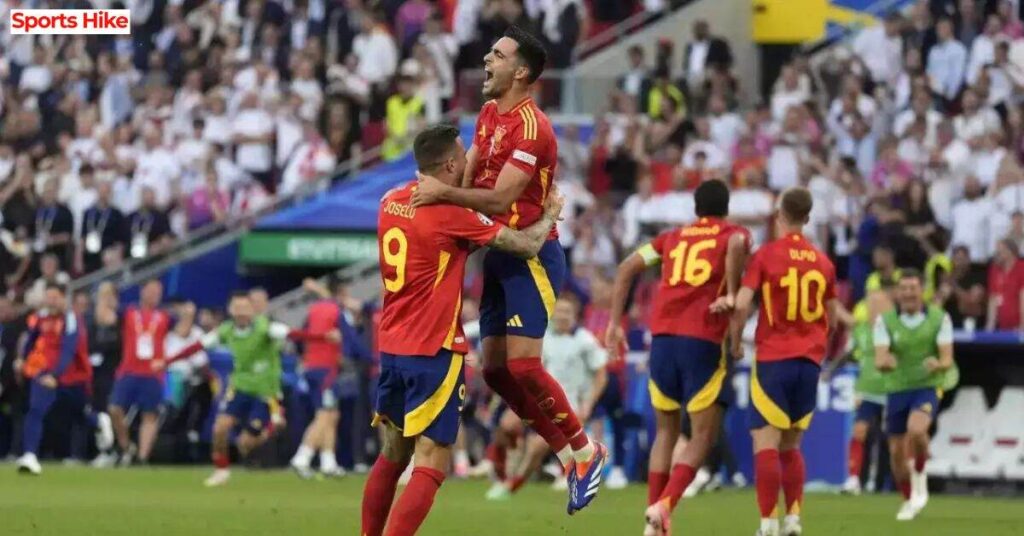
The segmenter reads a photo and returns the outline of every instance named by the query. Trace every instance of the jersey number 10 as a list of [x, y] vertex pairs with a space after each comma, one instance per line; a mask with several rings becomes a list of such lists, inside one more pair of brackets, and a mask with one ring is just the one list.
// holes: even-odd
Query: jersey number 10
[[702, 286], [712, 277], [712, 264], [706, 259], [700, 258], [699, 254], [706, 250], [715, 248], [718, 240], [712, 239], [707, 239], [696, 242], [692, 246], [686, 241], [679, 242], [668, 254], [672, 262], [672, 268], [668, 284], [675, 287], [682, 281], [693, 287]]
[[[819, 270], [813, 269], [799, 275], [797, 268], [791, 266], [785, 276], [779, 280], [780, 287], [787, 290], [787, 299], [786, 320], [792, 322], [798, 320], [798, 308], [799, 310], [799, 318], [806, 323], [812, 323], [818, 320], [823, 316], [825, 311], [823, 301], [826, 285], [825, 277]], [[815, 285], [813, 298], [812, 295], [812, 284]]]
[[[386, 232], [382, 238], [382, 248], [384, 263], [388, 266], [394, 269], [394, 277], [384, 277], [384, 283], [386, 290], [393, 293], [398, 291], [404, 286], [406, 277], [406, 265], [408, 250], [408, 243], [407, 238], [403, 231], [397, 227], [392, 227]], [[392, 246], [397, 243], [397, 247]]]

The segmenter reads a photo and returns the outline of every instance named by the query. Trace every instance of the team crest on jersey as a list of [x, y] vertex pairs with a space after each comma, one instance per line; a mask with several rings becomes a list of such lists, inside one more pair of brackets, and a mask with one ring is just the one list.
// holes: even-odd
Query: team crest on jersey
[[491, 140], [491, 144], [490, 151], [491, 155], [500, 150], [504, 135], [506, 134], [506, 130], [503, 125], [499, 125], [494, 131]]
[[481, 223], [487, 226], [491, 226], [494, 224], [493, 220], [492, 220], [485, 215], [481, 213], [477, 212], [477, 216]]

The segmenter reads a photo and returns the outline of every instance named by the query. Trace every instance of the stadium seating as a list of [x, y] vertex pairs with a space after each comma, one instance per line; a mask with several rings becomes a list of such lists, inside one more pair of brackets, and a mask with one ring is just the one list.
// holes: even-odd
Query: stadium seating
[[929, 474], [937, 477], [990, 480], [1004, 478], [1011, 480], [1024, 480], [1024, 418], [1019, 411], [1024, 405], [1024, 388], [1008, 387], [1003, 389], [996, 405], [990, 411], [986, 407], [983, 394], [978, 387], [964, 387], [949, 410], [939, 416], [938, 431], [932, 441], [932, 456], [928, 468]]
[[958, 392], [952, 406], [938, 417], [937, 432], [931, 442], [932, 459], [929, 461], [927, 470], [930, 475], [941, 477], [952, 477], [960, 467], [965, 466], [976, 453], [986, 434], [988, 413], [983, 392], [980, 387], [963, 387]]

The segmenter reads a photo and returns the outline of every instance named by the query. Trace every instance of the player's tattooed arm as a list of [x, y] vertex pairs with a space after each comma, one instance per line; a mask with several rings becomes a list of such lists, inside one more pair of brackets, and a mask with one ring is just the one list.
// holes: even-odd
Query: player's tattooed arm
[[527, 259], [536, 256], [545, 243], [553, 225], [558, 221], [559, 215], [564, 204], [564, 199], [558, 191], [557, 187], [553, 187], [545, 202], [543, 215], [536, 223], [522, 230], [516, 230], [506, 227], [502, 227], [489, 246], [514, 254], [522, 258]]
[[417, 188], [412, 197], [413, 207], [436, 204], [452, 204], [478, 211], [486, 215], [495, 215], [509, 213], [512, 205], [520, 196], [531, 180], [531, 176], [514, 165], [506, 164], [500, 172], [493, 189], [481, 188], [461, 188], [445, 184], [430, 177], [421, 177]]

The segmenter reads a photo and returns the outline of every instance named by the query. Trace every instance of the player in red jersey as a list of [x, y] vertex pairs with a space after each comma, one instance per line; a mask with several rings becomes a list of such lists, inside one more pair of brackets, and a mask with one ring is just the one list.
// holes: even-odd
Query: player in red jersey
[[[733, 305], [750, 245], [750, 235], [746, 229], [728, 222], [729, 189], [720, 179], [701, 183], [694, 194], [698, 219], [695, 223], [664, 232], [622, 262], [614, 284], [611, 315], [618, 318], [623, 313], [629, 292], [636, 277], [649, 266], [661, 265], [660, 282], [652, 305], [650, 372], [649, 390], [657, 421], [657, 433], [650, 452], [645, 536], [662, 536], [670, 533], [671, 513], [717, 440], [725, 407], [732, 397], [723, 342], [729, 325], [729, 311]], [[685, 409], [690, 418], [692, 434], [679, 463], [672, 465], [673, 450], [681, 432], [681, 412]], [[606, 346], [618, 345], [623, 337], [622, 328], [616, 325], [608, 327]]]
[[780, 488], [785, 492], [786, 513], [781, 535], [798, 536], [802, 531], [800, 523], [805, 469], [800, 444], [803, 431], [808, 428], [816, 403], [821, 361], [825, 358], [831, 320], [838, 317], [839, 305], [836, 295], [834, 266], [825, 254], [814, 247], [800, 232], [808, 220], [813, 202], [810, 191], [797, 186], [782, 193], [776, 225], [779, 238], [763, 246], [754, 254], [742, 280], [742, 287], [737, 296], [730, 337], [734, 355], [742, 356], [741, 334], [750, 312], [755, 293], [761, 294], [760, 311], [755, 339], [756, 359], [750, 387], [752, 404], [749, 415], [755, 455], [755, 481], [761, 520], [758, 536], [779, 536], [779, 520], [774, 517]]
[[[133, 463], [135, 456], [144, 463], [148, 460], [159, 430], [158, 411], [163, 399], [163, 384], [165, 361], [164, 347], [166, 336], [171, 327], [171, 318], [167, 313], [159, 309], [163, 295], [163, 285], [158, 279], [151, 279], [142, 286], [139, 305], [128, 307], [123, 316], [122, 325], [122, 360], [118, 368], [110, 404], [110, 414], [119, 447], [122, 453], [120, 465], [125, 466]], [[137, 448], [130, 440], [130, 431], [125, 419], [126, 414], [133, 406], [141, 415]]]
[[[544, 369], [541, 358], [543, 338], [566, 273], [566, 261], [554, 229], [538, 255], [526, 261], [493, 249], [485, 256], [480, 321], [485, 382], [548, 443], [568, 472], [570, 499], [567, 510], [571, 515], [591, 502], [598, 490], [607, 453], [605, 446], [591, 442], [559, 383]], [[415, 206], [448, 203], [477, 210], [514, 229], [535, 223], [541, 217], [543, 203], [550, 193], [557, 162], [557, 142], [550, 121], [530, 97], [530, 87], [542, 73], [547, 56], [542, 44], [533, 36], [512, 25], [485, 57], [484, 96], [492, 99], [481, 108], [461, 187], [423, 180], [413, 199]]]
[[[384, 447], [369, 476], [362, 500], [362, 536], [406, 536], [414, 534], [425, 518], [450, 465], [452, 446], [457, 437], [461, 407], [465, 396], [464, 355], [469, 350], [460, 317], [465, 263], [472, 247], [488, 245], [524, 258], [534, 257], [541, 248], [561, 209], [562, 199], [557, 194], [547, 199], [540, 219], [518, 232], [477, 212], [452, 205], [411, 206], [416, 181], [390, 191], [382, 200], [378, 225], [381, 273], [385, 290], [378, 338], [381, 364], [374, 424], [385, 424]], [[456, 184], [462, 177], [467, 162], [457, 128], [442, 125], [428, 128], [416, 136], [413, 149], [420, 175], [448, 184]], [[409, 483], [389, 516], [397, 482], [415, 452], [415, 465]]]

